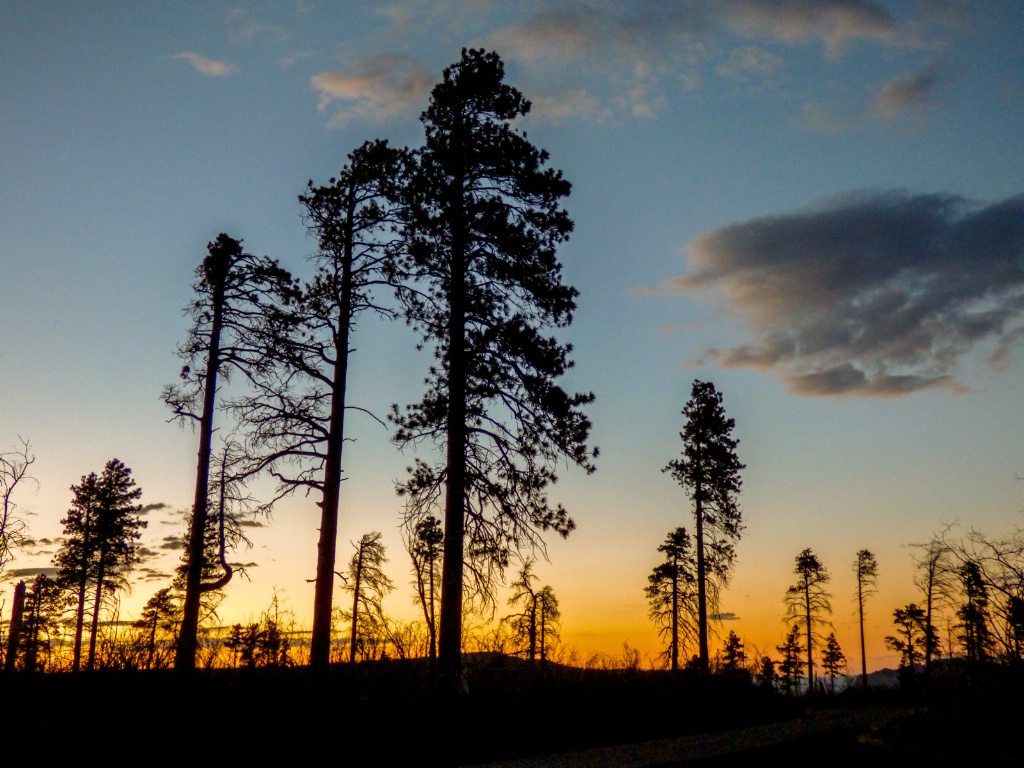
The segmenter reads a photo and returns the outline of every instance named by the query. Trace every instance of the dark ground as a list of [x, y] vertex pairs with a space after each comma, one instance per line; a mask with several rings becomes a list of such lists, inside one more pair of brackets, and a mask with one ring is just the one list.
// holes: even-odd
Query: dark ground
[[300, 759], [327, 750], [343, 763], [398, 765], [609, 766], [752, 765], [764, 760], [812, 759], [828, 766], [923, 765], [928, 767], [1024, 765], [1021, 731], [1024, 702], [1019, 672], [942, 682], [926, 695], [921, 690], [856, 692], [809, 701], [760, 689], [744, 678], [702, 677], [684, 673], [539, 667], [513, 659], [482, 656], [467, 665], [468, 692], [454, 700], [437, 695], [422, 663], [391, 661], [315, 673], [307, 668], [199, 671], [188, 681], [169, 671], [121, 671], [0, 677], [0, 693], [6, 702], [3, 732], [21, 744], [44, 745], [47, 758], [87, 754], [93, 744], [107, 757], [158, 757], [274, 761]]

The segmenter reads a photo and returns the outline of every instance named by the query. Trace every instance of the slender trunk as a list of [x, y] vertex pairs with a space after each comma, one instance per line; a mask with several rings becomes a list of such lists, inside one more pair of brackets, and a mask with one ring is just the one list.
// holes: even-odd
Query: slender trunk
[[671, 667], [672, 671], [678, 671], [679, 651], [679, 601], [678, 578], [678, 556], [673, 555], [673, 563], [671, 605], [672, 614], [671, 621], [671, 630], [672, 634], [671, 645]]
[[182, 622], [176, 651], [175, 668], [186, 673], [194, 670], [197, 647], [205, 545], [205, 534], [207, 521], [210, 466], [217, 383], [220, 364], [220, 338], [222, 329], [226, 279], [229, 267], [229, 256], [225, 253], [214, 259], [209, 274], [213, 278], [212, 317], [204, 387], [203, 407], [200, 419], [200, 435], [193, 506], [188, 539], [188, 557], [185, 581]]
[[156, 637], [158, 625], [158, 615], [154, 615], [150, 631], [148, 646], [148, 655], [146, 669], [153, 669], [153, 663], [156, 647]]
[[446, 688], [453, 694], [460, 690], [462, 678], [461, 658], [464, 543], [466, 497], [466, 410], [468, 366], [466, 345], [466, 248], [463, 217], [463, 196], [462, 181], [460, 177], [453, 182], [451, 206], [452, 247], [450, 257], [450, 283], [448, 287], [449, 313], [447, 356], [449, 401], [446, 427], [447, 435], [444, 553], [442, 568], [441, 612], [438, 645], [440, 671]]
[[331, 626], [339, 512], [341, 474], [344, 434], [348, 358], [352, 308], [352, 281], [354, 200], [350, 192], [348, 204], [339, 301], [339, 311], [334, 341], [335, 350], [330, 421], [327, 440], [321, 508], [320, 535], [317, 548], [317, 563], [310, 654], [310, 666], [325, 669], [330, 662]]
[[546, 663], [546, 648], [545, 644], [546, 624], [546, 601], [541, 601], [540, 610], [540, 624], [539, 628], [540, 632], [540, 657], [542, 666]]
[[103, 582], [105, 577], [106, 557], [106, 553], [101, 549], [98, 558], [98, 571], [94, 602], [91, 620], [91, 626], [87, 669], [91, 671], [95, 666], [95, 652], [98, 629], [98, 619], [101, 605]]
[[362, 542], [360, 542], [357, 558], [355, 577], [350, 639], [350, 655], [349, 659], [350, 665], [354, 666], [356, 658], [356, 652], [358, 640], [358, 614], [360, 597], [363, 555], [364, 551]]
[[697, 561], [698, 613], [698, 633], [700, 669], [707, 674], [709, 667], [708, 626], [706, 580], [706, 563], [704, 541], [704, 529], [703, 496], [701, 480], [698, 476], [695, 485], [696, 549]]
[[84, 627], [85, 606], [87, 587], [86, 575], [83, 571], [83, 575], [79, 583], [78, 588], [76, 611], [76, 619], [73, 654], [72, 671], [76, 672], [80, 671], [81, 665], [82, 638]]
[[429, 613], [428, 617], [429, 643], [429, 652], [431, 672], [432, 676], [436, 671], [437, 659], [437, 631], [435, 609], [435, 575], [434, 571], [435, 565], [435, 559], [432, 554], [429, 559], [429, 582], [428, 586], [429, 596]]
[[868, 680], [866, 666], [866, 658], [863, 601], [863, 582], [858, 572], [858, 607], [860, 638], [860, 645], [862, 660], [862, 681], [864, 690], [868, 690]]
[[807, 644], [807, 663], [808, 695], [813, 695], [814, 688], [813, 667], [812, 652], [813, 654], [813, 642], [811, 600], [809, 590], [809, 582], [805, 580], [805, 596], [806, 618]]
[[932, 639], [934, 631], [932, 627], [933, 611], [933, 575], [929, 572], [926, 594], [925, 642], [924, 655], [925, 678], [926, 684], [930, 682], [932, 659]]
[[537, 596], [535, 593], [531, 598], [530, 615], [528, 631], [529, 639], [529, 657], [532, 662], [536, 657], [537, 635], [537, 612], [538, 608], [537, 601]]
[[82, 558], [80, 565], [80, 578], [77, 586], [78, 590], [76, 610], [76, 621], [74, 641], [72, 671], [77, 672], [81, 670], [82, 639], [84, 624], [86, 594], [88, 586], [90, 553], [92, 546], [92, 511], [88, 509], [85, 512], [83, 527]]

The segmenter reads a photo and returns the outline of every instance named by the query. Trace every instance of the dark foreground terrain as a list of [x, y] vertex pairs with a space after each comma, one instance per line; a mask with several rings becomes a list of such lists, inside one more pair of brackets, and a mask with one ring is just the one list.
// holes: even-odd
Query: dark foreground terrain
[[470, 765], [593, 766], [754, 765], [759, 759], [811, 757], [825, 765], [920, 764], [935, 768], [950, 765], [1024, 765], [1020, 726], [1024, 708], [1016, 673], [977, 679], [958, 679], [924, 690], [854, 692], [811, 700], [786, 696], [754, 686], [747, 679], [636, 670], [588, 670], [539, 666], [501, 657], [479, 657], [467, 664], [467, 691], [456, 697], [443, 696], [432, 687], [428, 670], [418, 662], [385, 661], [315, 673], [306, 668], [204, 670], [185, 680], [171, 671], [122, 671], [1, 677], [0, 684], [7, 706], [3, 732], [25, 748], [35, 744], [49, 758], [95, 754], [117, 759], [156, 757], [186, 760], [298, 760], [329, 753], [331, 763], [369, 765]]

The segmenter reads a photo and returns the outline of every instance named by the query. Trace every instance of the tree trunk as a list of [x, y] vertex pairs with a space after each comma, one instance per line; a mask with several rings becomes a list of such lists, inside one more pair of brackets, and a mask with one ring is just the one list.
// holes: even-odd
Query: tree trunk
[[697, 477], [694, 494], [695, 504], [698, 605], [698, 627], [699, 659], [700, 669], [706, 674], [709, 670], [708, 619], [707, 610], [706, 567], [704, 540], [704, 527], [703, 500], [701, 479]]
[[678, 571], [679, 565], [677, 556], [673, 553], [672, 593], [671, 596], [671, 608], [672, 612], [671, 629], [672, 634], [671, 647], [671, 667], [672, 671], [678, 671], [679, 653], [679, 608]]
[[324, 482], [321, 505], [320, 535], [317, 548], [317, 564], [310, 652], [310, 666], [322, 669], [328, 667], [330, 662], [331, 627], [340, 499], [340, 490], [344, 432], [348, 358], [352, 308], [353, 219], [355, 203], [350, 189], [349, 194], [343, 258], [340, 305], [334, 341], [335, 351], [330, 420], [327, 438], [327, 452], [324, 469]]
[[[862, 681], [864, 691], [868, 690], [868, 679], [866, 665], [866, 657], [863, 604], [863, 582], [859, 572], [858, 574], [858, 607], [860, 638], [860, 645], [862, 660]], [[833, 681], [833, 689], [834, 687], [834, 679]]]
[[103, 581], [105, 577], [105, 565], [106, 553], [101, 549], [98, 559], [98, 573], [91, 622], [91, 626], [88, 661], [87, 662], [87, 669], [91, 671], [95, 666], [95, 654], [96, 642], [98, 631], [98, 619], [101, 605]]
[[805, 583], [804, 587], [805, 591], [806, 620], [807, 640], [807, 660], [808, 696], [813, 695], [814, 687], [812, 651], [813, 653], [811, 600], [809, 589], [809, 581], [805, 578]]
[[350, 656], [349, 660], [351, 667], [355, 664], [358, 639], [358, 613], [361, 587], [362, 565], [364, 550], [364, 545], [361, 540], [358, 551], [355, 577], [350, 639]]
[[213, 312], [205, 378], [203, 407], [200, 419], [200, 435], [193, 506], [188, 539], [188, 560], [186, 572], [182, 622], [176, 651], [175, 668], [185, 672], [194, 670], [198, 639], [198, 631], [205, 546], [205, 535], [208, 510], [209, 478], [217, 382], [220, 364], [220, 338], [222, 329], [225, 286], [229, 265], [229, 255], [223, 252], [223, 257], [213, 261], [210, 271], [213, 281]]
[[438, 643], [439, 665], [443, 684], [451, 694], [461, 689], [462, 672], [461, 659], [464, 544], [466, 495], [466, 441], [467, 357], [465, 345], [466, 305], [466, 265], [462, 178], [457, 178], [452, 183], [451, 204], [452, 246], [450, 267], [448, 345], [447, 349], [449, 402], [446, 427], [447, 431], [445, 525], [440, 627]]

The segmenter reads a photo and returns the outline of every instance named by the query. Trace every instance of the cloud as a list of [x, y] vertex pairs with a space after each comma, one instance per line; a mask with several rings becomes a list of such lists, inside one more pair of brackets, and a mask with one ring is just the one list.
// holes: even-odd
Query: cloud
[[607, 95], [592, 87], [589, 97], [600, 102], [579, 114], [588, 118], [612, 108], [619, 113], [647, 119], [657, 114], [662, 102], [660, 92], [678, 88], [693, 89], [713, 75], [726, 80], [752, 83], [774, 79], [784, 65], [785, 47], [819, 44], [827, 57], [834, 58], [855, 42], [884, 47], [933, 49], [944, 43], [943, 35], [962, 24], [963, 14], [941, 9], [954, 5], [952, 0], [916, 4], [911, 14], [896, 19], [883, 3], [872, 0], [690, 0], [641, 0], [631, 3], [572, 0], [540, 2], [531, 13], [492, 33], [483, 44], [500, 52], [505, 59], [528, 68], [553, 91], [572, 85], [567, 78], [581, 75], [599, 79], [610, 90]]
[[886, 82], [878, 95], [873, 101], [871, 107], [873, 114], [883, 118], [893, 118], [908, 112], [932, 105], [938, 101], [935, 92], [944, 79], [934, 67], [930, 66], [922, 71], [894, 78]]
[[778, 56], [759, 47], [747, 46], [733, 49], [723, 62], [716, 66], [716, 71], [726, 79], [745, 81], [756, 78], [761, 79], [769, 77], [779, 69], [783, 60]]
[[735, 0], [717, 5], [723, 22], [736, 32], [748, 37], [772, 39], [788, 43], [821, 41], [830, 55], [836, 55], [846, 42], [861, 40], [892, 45], [904, 42], [898, 23], [880, 3], [869, 0]]
[[145, 515], [149, 513], [171, 508], [169, 504], [160, 502], [143, 505], [140, 511], [140, 514]]
[[164, 550], [180, 550], [185, 549], [186, 545], [185, 539], [180, 536], [167, 536], [162, 539], [162, 543], [159, 545], [159, 549]]
[[898, 396], [930, 388], [964, 389], [954, 374], [969, 354], [985, 351], [994, 367], [1006, 366], [1009, 356], [1024, 341], [1024, 194], [981, 207], [953, 195], [911, 195], [901, 190], [846, 195], [805, 211], [756, 219], [708, 232], [690, 244], [689, 272], [639, 292], [651, 294], [709, 294], [718, 297], [728, 315], [739, 319], [748, 332], [748, 342], [739, 346], [706, 348], [700, 360], [726, 367], [745, 367], [778, 373], [793, 393], [800, 395]]
[[188, 62], [198, 72], [204, 75], [215, 77], [226, 77], [236, 73], [239, 69], [226, 60], [211, 59], [195, 52], [183, 52], [171, 56], [172, 59], [183, 60]]
[[580, 118], [595, 122], [601, 122], [610, 118], [612, 114], [610, 109], [601, 106], [599, 99], [581, 88], [568, 88], [555, 92], [530, 97], [531, 107], [530, 115], [551, 123], [559, 124], [570, 118]]
[[378, 122], [396, 117], [417, 107], [425, 102], [433, 83], [431, 74], [423, 64], [413, 58], [402, 55], [379, 55], [358, 61], [349, 71], [326, 71], [311, 77], [311, 84], [320, 96], [318, 110], [324, 112], [337, 101], [341, 106], [331, 119], [331, 125], [340, 127], [356, 117]]
[[50, 578], [55, 578], [60, 569], [53, 567], [26, 567], [28, 568], [12, 569], [5, 574], [7, 578], [22, 580], [28, 580], [40, 575], [45, 575]]

